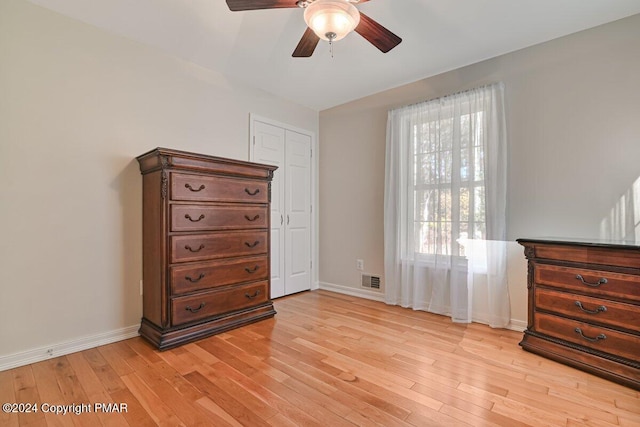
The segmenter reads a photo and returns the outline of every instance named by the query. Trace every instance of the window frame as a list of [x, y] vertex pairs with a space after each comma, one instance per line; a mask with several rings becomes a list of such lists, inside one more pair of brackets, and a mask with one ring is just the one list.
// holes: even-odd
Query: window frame
[[[457, 241], [465, 237], [460, 235], [461, 225], [466, 222], [467, 234], [466, 239], [486, 238], [486, 208], [481, 214], [484, 220], [478, 222], [476, 212], [476, 195], [479, 188], [482, 193], [480, 197], [486, 197], [486, 186], [484, 166], [484, 148], [480, 132], [485, 132], [484, 108], [467, 108], [454, 111], [452, 106], [443, 105], [446, 100], [436, 100], [439, 115], [419, 123], [409, 116], [404, 119], [404, 126], [409, 137], [408, 148], [410, 156], [412, 176], [408, 178], [408, 209], [412, 212], [413, 240], [414, 252], [419, 259], [428, 262], [438, 255], [457, 256], [465, 256], [464, 246]], [[450, 219], [443, 218], [440, 213], [436, 213], [436, 221], [432, 221], [418, 213], [418, 193], [429, 191], [446, 192], [448, 189], [450, 196]], [[420, 181], [424, 176], [420, 169], [420, 159], [433, 155], [432, 168], [440, 175], [449, 166], [451, 175], [448, 181], [432, 182]], [[430, 251], [419, 241], [423, 225], [430, 223], [436, 224], [439, 243], [435, 244], [436, 251]], [[468, 215], [465, 221], [460, 220], [463, 212], [460, 199], [465, 189], [468, 193]], [[450, 127], [451, 141], [448, 146], [443, 146], [440, 136], [443, 132], [443, 124]], [[422, 137], [433, 126], [437, 131], [437, 144], [425, 144], [430, 139]], [[466, 144], [462, 144], [462, 138], [455, 138], [456, 131], [459, 135], [463, 132], [464, 116], [469, 116], [466, 126], [469, 130]], [[448, 150], [452, 153], [450, 165], [443, 164], [441, 159]], [[430, 145], [436, 149], [429, 151], [421, 150], [420, 145]], [[474, 236], [480, 223], [483, 236]], [[480, 164], [482, 169], [481, 178], [478, 179], [477, 168]], [[468, 153], [467, 163], [462, 162], [465, 149]], [[442, 230], [443, 224], [450, 224], [449, 232]], [[452, 110], [453, 114], [442, 114], [442, 109]], [[448, 243], [444, 240], [450, 240], [450, 254]], [[431, 115], [428, 110], [422, 114]]]

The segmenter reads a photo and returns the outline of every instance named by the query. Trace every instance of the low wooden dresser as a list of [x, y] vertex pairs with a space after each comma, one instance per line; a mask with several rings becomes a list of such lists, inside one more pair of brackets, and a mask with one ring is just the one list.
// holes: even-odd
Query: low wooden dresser
[[552, 240], [518, 239], [528, 260], [528, 323], [521, 345], [524, 349], [589, 372], [636, 389], [640, 389], [640, 246], [635, 244]]
[[270, 296], [270, 184], [276, 167], [162, 148], [158, 148], [137, 157], [143, 177], [143, 316], [139, 333], [162, 350], [197, 339], [273, 316], [275, 312]]

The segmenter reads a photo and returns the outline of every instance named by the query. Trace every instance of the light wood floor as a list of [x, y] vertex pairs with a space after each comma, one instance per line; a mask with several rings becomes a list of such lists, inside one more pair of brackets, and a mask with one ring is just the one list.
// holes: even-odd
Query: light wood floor
[[369, 425], [396, 426], [578, 426], [640, 426], [640, 393], [635, 391], [523, 351], [517, 346], [522, 334], [505, 330], [493, 330], [480, 324], [458, 325], [443, 317], [318, 290], [276, 300], [277, 317], [167, 351], [157, 352], [140, 337], [10, 370], [0, 373], [0, 402], [68, 404], [97, 403], [126, 403], [127, 412], [55, 415], [51, 413], [11, 414], [0, 413], [0, 426], [36, 425], [137, 426], [155, 425], [250, 426], [318, 426]]

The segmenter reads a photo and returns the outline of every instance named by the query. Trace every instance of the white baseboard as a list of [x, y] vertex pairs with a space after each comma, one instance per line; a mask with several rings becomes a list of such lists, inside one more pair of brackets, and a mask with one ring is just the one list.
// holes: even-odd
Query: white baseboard
[[[384, 293], [363, 289], [362, 289], [325, 282], [319, 282], [319, 289], [325, 290], [348, 295], [381, 302], [384, 302]], [[515, 319], [511, 319], [509, 325], [505, 328], [507, 329], [519, 332], [523, 332], [526, 328], [527, 324], [526, 321]]]
[[68, 354], [127, 339], [138, 336], [139, 324], [115, 330], [68, 341], [4, 356], [0, 356], [0, 371], [6, 370], [25, 365]]
[[507, 329], [514, 330], [512, 331], [522, 332], [526, 329], [527, 325], [527, 322], [522, 320], [512, 319], [511, 318], [510, 323], [507, 327]]
[[375, 291], [340, 285], [324, 282], [319, 282], [319, 289], [330, 291], [343, 294], [381, 302], [384, 302], [384, 294]]

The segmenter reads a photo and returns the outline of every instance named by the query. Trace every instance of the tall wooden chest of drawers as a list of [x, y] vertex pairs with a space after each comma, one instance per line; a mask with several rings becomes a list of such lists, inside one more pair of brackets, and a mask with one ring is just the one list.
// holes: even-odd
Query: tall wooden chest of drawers
[[640, 390], [640, 246], [633, 244], [620, 244], [550, 240], [518, 239], [528, 260], [528, 325], [520, 344], [524, 349]]
[[276, 167], [162, 148], [158, 148], [137, 157], [143, 177], [143, 315], [139, 334], [163, 350], [171, 347], [273, 316], [275, 312], [270, 296], [270, 184]]

